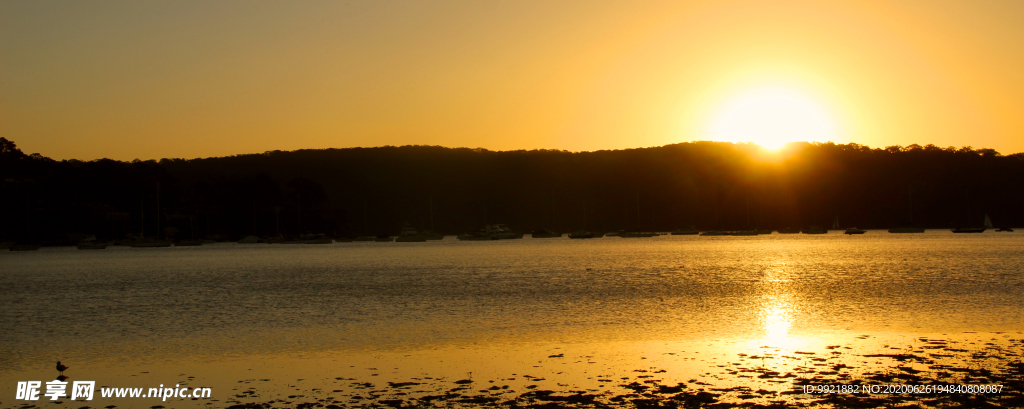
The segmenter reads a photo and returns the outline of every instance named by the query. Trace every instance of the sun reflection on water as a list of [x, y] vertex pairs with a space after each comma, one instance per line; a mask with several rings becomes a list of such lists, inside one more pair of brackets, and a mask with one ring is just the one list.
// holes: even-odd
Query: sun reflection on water
[[790, 332], [794, 323], [794, 315], [796, 311], [796, 304], [794, 296], [789, 288], [793, 272], [786, 259], [774, 259], [769, 267], [763, 269], [761, 273], [762, 299], [757, 313], [762, 333], [762, 338], [756, 340], [760, 347], [768, 346], [788, 350], [793, 350], [801, 343], [798, 338], [794, 337]]
[[760, 341], [769, 346], [784, 348], [788, 347], [791, 342], [789, 332], [793, 322], [791, 308], [788, 302], [775, 300], [764, 304], [760, 313], [761, 326], [765, 334], [764, 338]]

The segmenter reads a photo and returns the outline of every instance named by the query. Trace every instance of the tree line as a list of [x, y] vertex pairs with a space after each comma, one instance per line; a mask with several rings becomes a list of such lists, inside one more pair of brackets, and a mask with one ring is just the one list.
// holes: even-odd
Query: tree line
[[480, 149], [415, 146], [280, 151], [200, 159], [57, 161], [38, 154], [24, 154], [12, 140], [0, 139], [0, 240], [46, 243], [69, 242], [87, 234], [113, 240], [135, 234], [159, 237], [233, 239], [245, 236], [293, 236], [310, 233], [344, 236], [396, 234], [405, 225], [451, 234], [478, 229], [485, 224], [503, 223], [522, 233], [543, 228], [566, 232], [581, 229], [597, 231], [630, 230], [666, 231], [685, 226], [721, 230], [830, 227], [837, 217], [843, 227], [886, 228], [907, 225], [931, 228], [980, 225], [986, 213], [997, 226], [1024, 225], [1024, 154], [1002, 155], [994, 150], [911, 145], [874, 148], [856, 144], [794, 143], [776, 152], [755, 145], [717, 142], [690, 142], [650, 148], [585, 152], [550, 150], [493, 151]]

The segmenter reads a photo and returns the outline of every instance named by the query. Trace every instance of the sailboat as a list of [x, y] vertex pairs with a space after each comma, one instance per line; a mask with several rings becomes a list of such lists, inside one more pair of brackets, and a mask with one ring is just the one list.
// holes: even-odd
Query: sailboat
[[983, 227], [977, 227], [967, 228], [959, 227], [952, 230], [953, 233], [981, 233], [988, 229], [993, 227], [988, 215], [986, 213], [984, 221]]
[[[42, 245], [34, 244], [22, 244], [10, 243], [9, 245], [5, 244], [10, 251], [34, 251], [39, 249]], [[32, 241], [32, 231], [30, 221], [30, 202], [26, 201], [26, 230], [29, 241]]]
[[[957, 227], [952, 230], [953, 233], [982, 233], [987, 229], [992, 227], [991, 221], [986, 213], [984, 220], [983, 227]], [[964, 192], [967, 200], [968, 223], [970, 223], [971, 216], [970, 201], [969, 190]]]
[[925, 229], [924, 228], [908, 227], [900, 227], [894, 228], [888, 230], [889, 233], [924, 233]]
[[427, 238], [425, 235], [421, 234], [414, 228], [406, 224], [401, 230], [399, 236], [395, 238], [394, 242], [426, 242]]
[[584, 230], [580, 230], [569, 234], [568, 237], [571, 239], [588, 239], [593, 238], [596, 236], [592, 232]]
[[188, 240], [180, 240], [174, 243], [175, 246], [200, 246], [204, 244], [204, 240], [199, 240], [195, 239], [195, 230], [193, 225], [194, 219], [193, 217], [189, 217], [190, 229], [190, 235], [192, 237]]
[[[134, 248], [153, 247], [170, 247], [173, 243], [168, 240], [163, 240], [159, 239], [160, 231], [160, 184], [158, 181], [156, 192], [157, 198], [156, 202], [157, 214], [156, 221], [157, 219], [157, 236], [153, 239], [147, 239], [144, 235], [144, 225], [143, 223], [143, 230], [140, 234], [139, 239], [128, 243], [129, 246]], [[144, 199], [142, 200], [143, 210], [140, 214], [144, 223]]]
[[[864, 229], [859, 229], [856, 227], [850, 227], [844, 230], [844, 234], [848, 235], [861, 234], [867, 233]], [[841, 229], [839, 223], [837, 215], [831, 230], [837, 230]]]
[[637, 226], [638, 230], [636, 231], [620, 231], [616, 236], [623, 238], [647, 238], [661, 235], [655, 232], [644, 232], [639, 230], [641, 224], [640, 209], [640, 205], [639, 190], [636, 191]]
[[99, 242], [94, 235], [90, 235], [80, 241], [77, 245], [77, 249], [82, 250], [92, 250], [105, 249], [108, 244], [104, 242]]
[[[1005, 226], [995, 230], [997, 232], [1012, 232], [1015, 230], [1009, 227]], [[988, 224], [988, 226], [991, 226], [991, 223], [986, 214], [986, 221]]]
[[817, 226], [812, 226], [805, 230], [801, 230], [802, 235], [803, 234], [827, 234], [828, 231]]
[[857, 234], [862, 234], [866, 233], [866, 230], [860, 229], [856, 227], [849, 227], [851, 228], [847, 228], [844, 232], [844, 234], [850, 235]]
[[909, 208], [910, 222], [908, 226], [893, 228], [888, 230], [889, 233], [924, 233], [925, 229], [913, 227], [912, 193], [912, 189], [908, 191], [909, 199]]
[[562, 233], [557, 233], [549, 229], [544, 228], [533, 231], [531, 235], [532, 238], [547, 238], [562, 237]]
[[697, 235], [701, 232], [699, 230], [692, 226], [688, 226], [687, 228], [683, 229], [684, 228], [676, 229], [669, 234], [674, 235]]

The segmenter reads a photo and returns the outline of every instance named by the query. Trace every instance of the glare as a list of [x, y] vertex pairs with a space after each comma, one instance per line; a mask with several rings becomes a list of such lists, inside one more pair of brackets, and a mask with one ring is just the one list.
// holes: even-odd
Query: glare
[[707, 136], [709, 140], [731, 142], [752, 142], [769, 149], [778, 149], [790, 142], [803, 141], [837, 141], [837, 127], [832, 115], [819, 102], [796, 90], [787, 88], [767, 87], [749, 91], [727, 100], [712, 118], [707, 129]]
[[765, 294], [758, 312], [758, 316], [760, 323], [761, 336], [754, 341], [761, 347], [771, 347], [786, 350], [794, 350], [805, 342], [801, 337], [794, 336], [791, 332], [794, 321], [795, 306], [791, 297], [784, 295], [773, 295]]
[[789, 331], [792, 324], [792, 318], [788, 309], [783, 306], [778, 305], [765, 308], [761, 313], [762, 327], [765, 333], [765, 339], [770, 345], [780, 347], [786, 346], [789, 342]]

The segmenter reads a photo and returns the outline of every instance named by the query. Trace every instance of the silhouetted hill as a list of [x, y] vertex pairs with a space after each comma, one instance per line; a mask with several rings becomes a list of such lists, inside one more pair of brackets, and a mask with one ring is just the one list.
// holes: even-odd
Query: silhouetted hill
[[232, 238], [254, 233], [262, 235], [320, 232], [339, 235], [396, 234], [404, 223], [451, 234], [476, 229], [487, 223], [504, 223], [521, 232], [546, 227], [563, 231], [636, 229], [665, 231], [692, 224], [704, 229], [725, 229], [830, 226], [837, 215], [843, 227], [885, 228], [907, 224], [935, 228], [980, 223], [986, 212], [996, 225], [1024, 225], [1024, 154], [1004, 156], [990, 149], [924, 147], [916, 145], [875, 149], [855, 144], [792, 144], [779, 152], [768, 152], [755, 145], [711, 142], [684, 143], [652, 148], [588, 152], [540, 150], [499, 152], [477, 149], [418, 146], [308, 150], [186, 160], [134, 161], [56, 161], [37, 155], [24, 155], [11, 141], [3, 140], [0, 161], [2, 187], [0, 237], [25, 241], [57, 241], [73, 232], [115, 238], [146, 229], [146, 235], [156, 235], [158, 185], [161, 227], [171, 226], [179, 237], [215, 235]]

